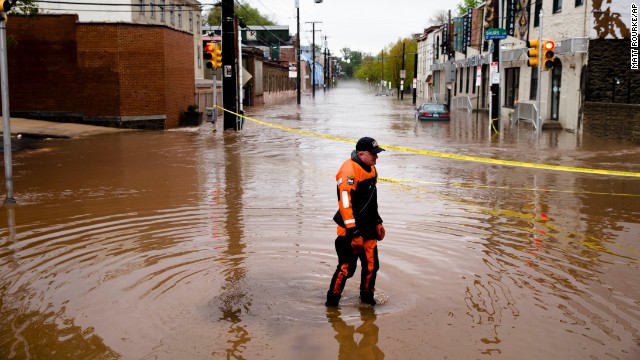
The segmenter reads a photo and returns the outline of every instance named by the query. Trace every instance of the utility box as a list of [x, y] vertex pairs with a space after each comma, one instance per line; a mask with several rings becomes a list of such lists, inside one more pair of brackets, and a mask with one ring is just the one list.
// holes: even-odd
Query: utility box
[[206, 122], [212, 122], [212, 123], [216, 121], [216, 117], [214, 114], [214, 108], [212, 107], [206, 107], [205, 113], [206, 117]]

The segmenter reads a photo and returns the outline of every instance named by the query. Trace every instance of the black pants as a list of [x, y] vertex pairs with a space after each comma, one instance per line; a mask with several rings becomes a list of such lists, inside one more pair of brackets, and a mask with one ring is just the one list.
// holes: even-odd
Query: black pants
[[358, 258], [361, 263], [361, 273], [360, 292], [373, 292], [375, 288], [376, 274], [379, 268], [379, 264], [377, 246], [377, 240], [364, 240], [364, 249], [357, 254], [354, 254], [351, 244], [351, 239], [347, 237], [338, 236], [335, 241], [335, 247], [338, 257], [338, 265], [332, 278], [329, 291], [336, 295], [340, 295], [345, 287], [346, 281], [354, 275], [357, 265]]

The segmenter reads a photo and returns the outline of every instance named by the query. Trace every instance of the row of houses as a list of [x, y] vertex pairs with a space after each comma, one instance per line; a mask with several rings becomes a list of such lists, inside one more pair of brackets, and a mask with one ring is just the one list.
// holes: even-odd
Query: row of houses
[[[492, 49], [492, 41], [486, 41], [487, 29], [494, 28], [495, 1], [489, 0], [485, 4], [468, 12], [465, 16], [456, 17], [448, 24], [429, 27], [416, 36], [418, 45], [417, 96], [426, 101], [454, 101], [454, 106], [464, 105], [477, 109], [488, 109], [490, 100], [489, 93], [491, 78], [492, 50], [500, 53], [499, 69], [501, 118], [517, 116], [522, 108], [536, 103], [537, 86], [540, 86], [540, 113], [546, 123], [556, 123], [570, 131], [590, 130], [612, 137], [631, 137], [640, 143], [640, 120], [635, 109], [640, 102], [640, 71], [632, 69], [631, 31], [633, 6], [629, 1], [567, 0], [540, 1], [526, 0], [503, 0], [504, 15], [498, 26], [506, 32], [507, 37], [500, 42], [500, 49]], [[537, 68], [527, 66], [527, 40], [537, 39], [554, 40], [556, 59], [552, 70], [542, 71], [539, 80]], [[632, 110], [632, 120], [627, 118]]]

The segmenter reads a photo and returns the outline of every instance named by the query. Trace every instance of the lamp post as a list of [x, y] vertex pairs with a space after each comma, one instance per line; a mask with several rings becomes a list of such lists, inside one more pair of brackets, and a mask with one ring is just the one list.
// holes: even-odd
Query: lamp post
[[[300, 58], [301, 54], [300, 37], [300, 17], [299, 0], [295, 0], [295, 4], [297, 15], [297, 33], [296, 38], [297, 36], [296, 64], [297, 74], [296, 78], [297, 96], [297, 104], [299, 105], [301, 102], [301, 77]], [[313, 0], [317, 3], [322, 3], [324, 0]]]

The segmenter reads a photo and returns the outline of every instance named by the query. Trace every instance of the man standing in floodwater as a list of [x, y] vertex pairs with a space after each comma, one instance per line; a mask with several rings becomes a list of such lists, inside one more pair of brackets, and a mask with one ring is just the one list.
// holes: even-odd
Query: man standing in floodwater
[[335, 245], [339, 263], [332, 278], [325, 305], [329, 307], [338, 306], [347, 279], [354, 275], [359, 258], [361, 262], [360, 301], [370, 305], [376, 305], [374, 297], [376, 274], [379, 268], [377, 242], [384, 240], [385, 230], [378, 210], [376, 185], [377, 181], [377, 171], [375, 167], [379, 152], [384, 151], [373, 138], [363, 137], [356, 143], [356, 148], [352, 153], [350, 159], [345, 161], [336, 175], [338, 202], [339, 209], [334, 217], [334, 221], [338, 224]]

